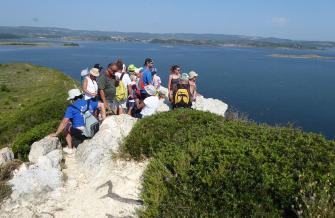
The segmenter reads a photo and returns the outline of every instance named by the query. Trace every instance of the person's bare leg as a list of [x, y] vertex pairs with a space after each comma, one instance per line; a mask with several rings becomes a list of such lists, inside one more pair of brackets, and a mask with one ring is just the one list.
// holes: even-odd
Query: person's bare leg
[[128, 110], [128, 115], [131, 115], [133, 107], [129, 107]]
[[124, 110], [123, 110], [122, 106], [119, 106], [118, 111], [119, 109], [119, 111], [118, 115], [123, 114], [124, 114]]
[[72, 149], [73, 148], [72, 143], [72, 137], [68, 131], [65, 138], [68, 146], [68, 148]]

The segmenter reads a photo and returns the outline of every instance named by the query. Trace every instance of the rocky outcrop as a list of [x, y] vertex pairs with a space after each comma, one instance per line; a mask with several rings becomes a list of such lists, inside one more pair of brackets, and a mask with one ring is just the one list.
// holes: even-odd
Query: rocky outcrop
[[76, 158], [82, 167], [90, 171], [101, 167], [103, 163], [111, 159], [113, 152], [116, 152], [119, 148], [119, 146], [122, 142], [123, 138], [128, 135], [137, 120], [136, 118], [133, 118], [127, 115], [121, 115], [117, 116], [111, 116], [106, 119], [101, 125], [98, 133], [92, 139], [84, 141], [78, 148], [76, 154]]
[[35, 142], [31, 145], [31, 149], [28, 157], [30, 162], [35, 163], [38, 161], [39, 157], [43, 156], [52, 151], [56, 149], [57, 149], [61, 148], [61, 144], [58, 138], [52, 137], [45, 137], [45, 138], [37, 142]]
[[61, 161], [63, 158], [62, 150], [56, 149], [60, 144], [58, 138], [53, 138], [47, 137], [33, 144], [34, 146], [29, 156], [37, 163], [30, 165], [23, 163], [18, 170], [14, 171], [14, 177], [8, 182], [12, 187], [12, 193], [10, 198], [7, 202], [7, 208], [13, 208], [18, 207], [31, 203], [29, 202], [37, 203], [43, 201], [47, 198], [49, 193], [54, 191], [63, 186], [63, 174], [61, 170]]
[[[60, 145], [58, 139], [47, 137], [33, 144], [28, 158], [34, 164], [30, 166], [23, 164], [10, 182], [13, 187], [13, 192], [10, 198], [1, 209], [0, 217], [106, 217], [136, 217], [136, 211], [142, 204], [140, 197], [142, 175], [149, 161], [140, 162], [130, 161], [114, 158], [113, 155], [117, 154], [124, 139], [129, 133], [137, 120], [127, 115], [121, 115], [107, 117], [102, 124], [98, 133], [91, 139], [84, 141], [78, 148], [75, 156], [65, 156], [65, 167], [61, 169], [62, 151], [58, 149]], [[218, 100], [202, 98], [197, 98], [193, 105], [194, 109], [212, 112], [223, 116], [227, 108], [226, 104]], [[169, 111], [171, 106], [168, 99], [162, 99], [157, 112]]]
[[202, 111], [207, 111], [224, 117], [226, 112], [228, 108], [228, 105], [225, 103], [217, 99], [209, 98], [205, 98], [201, 96], [196, 98], [196, 101], [193, 102], [192, 107], [194, 109]]
[[0, 150], [0, 166], [1, 166], [14, 159], [14, 155], [11, 149], [7, 147], [6, 147]]

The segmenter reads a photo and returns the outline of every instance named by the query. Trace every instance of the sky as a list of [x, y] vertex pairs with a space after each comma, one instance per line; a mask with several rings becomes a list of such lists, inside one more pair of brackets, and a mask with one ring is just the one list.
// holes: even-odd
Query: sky
[[61, 27], [73, 29], [134, 32], [169, 33], [198, 33], [227, 34], [285, 38], [307, 40], [324, 40], [335, 41], [335, 0], [117, 0], [12, 0], [1, 0], [0, 15], [0, 26], [28, 26], [51, 27]]

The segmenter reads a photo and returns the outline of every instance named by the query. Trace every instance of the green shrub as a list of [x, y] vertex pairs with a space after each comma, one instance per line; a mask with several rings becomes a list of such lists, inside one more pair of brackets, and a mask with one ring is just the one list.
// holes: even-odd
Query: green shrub
[[172, 113], [164, 113], [139, 120], [135, 125], [131, 132], [125, 140], [124, 146], [122, 148], [124, 153], [128, 153], [135, 159], [139, 160], [145, 157], [151, 157], [169, 144], [176, 143], [182, 145], [187, 142], [195, 142], [200, 138], [210, 134], [217, 134], [222, 132], [220, 125], [220, 123], [225, 122], [225, 119], [210, 113], [199, 113], [198, 111], [185, 109], [181, 110], [176, 110]]
[[22, 133], [28, 131], [35, 126], [38, 125], [55, 120], [59, 122], [63, 115], [67, 104], [65, 101], [57, 98], [54, 99], [46, 100], [42, 102], [33, 104], [27, 105], [24, 109], [15, 111], [10, 119], [3, 119], [1, 123], [0, 130], [1, 134], [0, 135], [0, 143], [5, 144], [11, 142], [15, 138]]
[[25, 160], [24, 161], [28, 160], [28, 156], [30, 151], [30, 147], [34, 142], [39, 140], [43, 138], [47, 135], [53, 132], [57, 127], [60, 121], [58, 120], [54, 120], [36, 126], [30, 130], [21, 134], [18, 135], [14, 141], [12, 148], [14, 155], [21, 160]]
[[0, 88], [0, 91], [3, 92], [10, 92], [10, 89], [4, 84], [2, 84]]
[[177, 110], [172, 112], [164, 113], [139, 121], [127, 138], [122, 150], [137, 159], [145, 157], [154, 157], [144, 174], [143, 190], [141, 194], [145, 204], [144, 210], [139, 214], [144, 217], [279, 217], [295, 213], [291, 206], [299, 204], [294, 198], [299, 195], [300, 190], [306, 187], [312, 181], [324, 182], [329, 172], [331, 182], [335, 182], [335, 167], [334, 142], [326, 140], [323, 136], [303, 133], [301, 130], [284, 127], [272, 127], [239, 121], [228, 120], [210, 113], [188, 110]]

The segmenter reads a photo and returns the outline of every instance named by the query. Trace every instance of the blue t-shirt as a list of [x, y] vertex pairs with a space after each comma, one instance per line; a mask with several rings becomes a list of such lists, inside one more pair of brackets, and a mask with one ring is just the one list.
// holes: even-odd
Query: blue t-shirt
[[142, 74], [143, 82], [145, 86], [151, 84], [152, 84], [152, 74], [150, 70], [151, 69], [145, 68], [144, 67]]
[[[65, 118], [71, 119], [72, 125], [75, 128], [83, 126], [85, 126], [83, 115], [82, 111], [83, 112], [86, 111], [87, 103], [87, 101], [83, 99], [79, 99], [76, 101], [71, 105], [67, 107], [64, 117]], [[96, 101], [90, 101], [89, 108], [89, 110], [92, 114], [98, 107], [98, 102]]]

